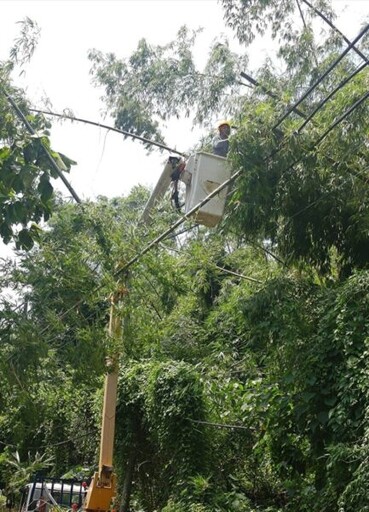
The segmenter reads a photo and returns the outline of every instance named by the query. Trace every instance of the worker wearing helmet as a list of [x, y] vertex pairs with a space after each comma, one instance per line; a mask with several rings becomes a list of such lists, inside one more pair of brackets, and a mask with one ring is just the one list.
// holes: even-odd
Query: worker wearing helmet
[[218, 134], [214, 138], [212, 142], [213, 148], [213, 153], [219, 156], [226, 157], [229, 149], [229, 140], [228, 140], [231, 130], [231, 126], [229, 121], [224, 120], [219, 122], [217, 126], [218, 128]]

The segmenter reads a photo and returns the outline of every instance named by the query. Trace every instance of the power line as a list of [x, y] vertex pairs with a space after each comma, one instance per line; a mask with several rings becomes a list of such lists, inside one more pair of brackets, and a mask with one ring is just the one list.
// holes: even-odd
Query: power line
[[[307, 0], [301, 0], [310, 8], [320, 17], [336, 32], [340, 35], [349, 46], [351, 45], [351, 41], [333, 24], [331, 20], [325, 16], [322, 12], [315, 7]], [[355, 52], [368, 64], [368, 60], [366, 56], [354, 45], [352, 47]]]
[[361, 31], [359, 34], [341, 54], [328, 68], [318, 79], [301, 97], [293, 106], [289, 108], [273, 127], [272, 130], [275, 130], [297, 106], [301, 104], [304, 99], [320, 84], [323, 80], [338, 64], [345, 56], [354, 46], [365, 34], [369, 28], [369, 24], [367, 24]]
[[[319, 145], [333, 129], [347, 117], [360, 105], [369, 97], [369, 91], [360, 98], [329, 127], [314, 143], [309, 149], [308, 151], [310, 151]], [[292, 215], [290, 217], [284, 224], [281, 228], [281, 230], [285, 229], [292, 221], [295, 218], [314, 206], [322, 200], [326, 196], [333, 192], [335, 192], [331, 190], [321, 194], [321, 196], [299, 210]], [[294, 165], [295, 165], [303, 159], [300, 159], [292, 164], [287, 170], [292, 169]], [[342, 182], [339, 188], [348, 183], [348, 179]]]
[[270, 256], [275, 260], [285, 267], [287, 266], [286, 262], [284, 261], [268, 249], [262, 245], [259, 244], [253, 241], [248, 240], [248, 243], [253, 246], [257, 249], [261, 250], [264, 253]]
[[[141, 251], [113, 274], [113, 277], [118, 277], [125, 272], [137, 261], [170, 234], [179, 226], [185, 222], [189, 217], [195, 213], [204, 205], [236, 179], [240, 175], [242, 171], [239, 171], [207, 196], [176, 222], [151, 242]], [[72, 311], [86, 300], [86, 297], [80, 299], [73, 305], [58, 316], [57, 319], [60, 321], [68, 315]], [[99, 291], [106, 285], [100, 284], [94, 288], [91, 292], [88, 293], [87, 297], [97, 293]], [[43, 328], [39, 335], [41, 336], [50, 329], [50, 324]], [[87, 316], [86, 320], [92, 317], [95, 313], [95, 312]], [[12, 357], [12, 354], [9, 358], [9, 361]]]
[[113, 131], [128, 137], [139, 140], [147, 144], [152, 145], [184, 157], [187, 157], [187, 155], [165, 145], [152, 140], [137, 135], [130, 132], [113, 127], [99, 122], [96, 122], [73, 116], [37, 109], [30, 109], [30, 111], [43, 114], [70, 120], [80, 122], [109, 130], [109, 131]]
[[314, 144], [314, 146], [315, 146], [319, 145], [326, 136], [339, 124], [347, 117], [359, 106], [369, 97], [369, 92], [367, 92], [360, 98], [345, 112], [332, 124]]
[[[288, 225], [292, 220], [294, 218], [303, 213], [317, 204], [325, 197], [330, 194], [334, 192], [334, 190], [328, 190], [320, 195], [318, 198], [293, 214], [286, 223], [282, 226], [282, 230], [283, 229], [288, 226]], [[347, 178], [346, 180], [342, 181], [340, 185], [338, 186], [336, 190], [340, 188], [348, 183], [348, 182]], [[365, 169], [368, 170], [369, 166]]]
[[[297, 108], [292, 107], [294, 112], [304, 118], [304, 121], [297, 130], [297, 133], [300, 133], [322, 107], [332, 98], [334, 94], [351, 80], [367, 66], [367, 58], [366, 62], [360, 66], [351, 74], [338, 84], [325, 99], [321, 101], [311, 114], [307, 116]], [[264, 161], [274, 156], [286, 145], [287, 141], [286, 138], [281, 143], [269, 156], [264, 159]], [[347, 117], [355, 107], [366, 99], [366, 95], [359, 101], [345, 113], [343, 114], [343, 118]], [[261, 87], [264, 92], [271, 97], [278, 100], [280, 99], [276, 94], [264, 87]], [[301, 213], [302, 213], [318, 202], [320, 200], [317, 200], [306, 206], [294, 215], [292, 216], [294, 217]], [[317, 140], [314, 144], [313, 147], [319, 144], [334, 127], [334, 123], [321, 137], [321, 141]], [[258, 82], [251, 77], [244, 73], [240, 73], [243, 77], [249, 80], [256, 85], [261, 86]], [[274, 255], [271, 255], [284, 265], [287, 264]], [[296, 160], [287, 170], [293, 167], [300, 160]], [[335, 124], [337, 124], [344, 119], [338, 118]], [[266, 251], [266, 248], [259, 246], [260, 249]], [[286, 227], [291, 220], [291, 219], [283, 226]], [[331, 159], [334, 164], [338, 163], [332, 159]]]
[[[90, 431], [85, 433], [78, 436], [74, 436], [73, 438], [65, 439], [61, 441], [53, 443], [44, 444], [34, 447], [33, 445], [31, 448], [36, 451], [42, 448], [47, 448], [59, 446], [70, 443], [74, 443], [77, 440], [84, 438], [88, 436], [96, 436], [97, 432]], [[0, 444], [6, 447], [6, 446], [10, 446], [17, 449], [17, 445], [0, 441]]]
[[[241, 71], [240, 74], [241, 76], [257, 87], [258, 87], [266, 94], [273, 99], [278, 100], [276, 101], [281, 101], [281, 98], [275, 93], [258, 81], [243, 71]], [[292, 107], [293, 111], [299, 115], [300, 117], [305, 118], [307, 117], [306, 114], [299, 109], [294, 106]]]
[[[365, 68], [367, 64], [362, 64], [364, 65], [359, 66], [355, 71], [343, 80], [335, 87], [327, 97], [322, 100], [310, 115], [307, 115], [293, 105], [291, 108], [297, 114], [305, 120], [296, 131], [296, 133], [300, 133], [302, 130], [322, 108], [334, 95], [339, 90], [351, 80], [360, 72]], [[280, 99], [277, 95], [268, 89], [263, 86], [254, 79], [245, 73], [241, 71], [241, 75], [254, 83], [259, 86], [270, 97], [279, 101]], [[268, 159], [272, 158], [282, 150], [286, 146], [288, 139], [285, 135], [283, 139], [275, 149], [267, 156], [264, 159], [265, 163]]]
[[254, 283], [263, 284], [263, 281], [261, 281], [252, 277], [241, 274], [224, 268], [217, 265], [214, 267], [223, 272], [242, 279], [247, 280]]
[[[300, 15], [301, 18], [304, 26], [304, 29], [307, 30], [307, 26], [306, 22], [301, 5], [300, 4], [299, 0], [296, 0], [296, 1]], [[309, 44], [311, 51], [315, 64], [316, 68], [319, 65], [318, 60], [316, 56], [316, 52], [313, 43], [313, 41], [310, 41]]]
[[[53, 157], [45, 146], [42, 140], [40, 138], [40, 144], [51, 166], [58, 176], [63, 182], [67, 188], [70, 192], [72, 196], [78, 204], [82, 204], [81, 200], [76, 192], [68, 181], [63, 174], [61, 170]], [[37, 134], [33, 128], [26, 118], [24, 114], [13, 99], [8, 93], [4, 87], [1, 87], [2, 91], [9, 102], [15, 111], [18, 117], [32, 135]], [[91, 221], [92, 226], [96, 231], [100, 239], [103, 243], [99, 244], [103, 246], [102, 248], [106, 253], [106, 241], [103, 235], [99, 225], [94, 222], [96, 221]], [[19, 308], [17, 307], [14, 311], [15, 311]]]
[[[326, 131], [309, 147], [307, 151], [311, 151], [317, 147], [327, 136], [331, 131], [347, 117], [359, 106], [369, 97], [369, 90], [360, 98], [348, 109], [332, 123]], [[296, 164], [301, 162], [305, 157], [301, 157], [294, 161], [286, 170], [292, 169]], [[308, 207], [305, 207], [301, 212], [305, 210]]]
[[[43, 150], [51, 166], [65, 185], [77, 203], [82, 205], [82, 209], [84, 206], [81, 200], [78, 195], [75, 191], [72, 186], [65, 177], [62, 172], [55, 160], [51, 154], [45, 146], [42, 140], [40, 138], [40, 143]], [[8, 101], [11, 105], [15, 111], [18, 117], [23, 123], [26, 127], [29, 133], [36, 136], [36, 132], [26, 118], [24, 114], [13, 99], [2, 85], [1, 89]], [[96, 231], [98, 242], [101, 247], [106, 254], [108, 253], [107, 246], [108, 244], [99, 224], [93, 220], [89, 219], [93, 228]]]
[[[309, 152], [316, 148], [327, 136], [331, 131], [335, 128], [369, 97], [369, 91], [360, 98], [349, 108], [331, 124], [325, 132], [311, 145], [307, 151]], [[287, 226], [292, 219], [305, 211], [316, 204], [320, 199], [319, 198], [303, 208], [297, 212], [286, 222], [282, 228], [283, 229]], [[306, 157], [302, 156], [294, 161], [285, 171], [286, 172], [291, 169], [297, 164], [304, 160]], [[269, 158], [279, 152], [282, 148], [282, 145], [278, 148], [268, 156], [264, 158], [264, 163]], [[262, 246], [260, 247], [265, 250]]]
[[321, 101], [309, 116], [305, 118], [304, 122], [300, 126], [297, 130], [299, 134], [301, 131], [315, 115], [334, 95], [337, 92], [345, 85], [351, 80], [359, 73], [365, 69], [368, 64], [368, 61], [360, 66], [351, 74], [338, 84], [325, 99]]
[[[358, 74], [366, 68], [367, 64], [366, 62], [360, 66], [358, 66], [354, 72], [349, 75], [338, 84], [331, 92], [328, 96], [321, 101], [313, 111], [313, 112], [308, 115], [303, 112], [299, 109], [294, 106], [291, 107], [294, 112], [304, 119], [304, 121], [296, 131], [299, 134], [303, 129], [321, 109], [338, 91], [350, 81]], [[242, 71], [240, 75], [247, 79], [259, 87], [269, 96], [277, 101], [281, 101], [281, 98], [276, 94], [268, 89], [253, 78]], [[279, 146], [274, 150], [270, 154], [266, 159], [273, 157], [276, 154], [284, 147], [287, 142], [287, 138], [285, 136]]]
[[[354, 72], [343, 80], [338, 85], [325, 99], [320, 102], [315, 110], [308, 116], [307, 116], [300, 111], [296, 109], [294, 105], [290, 108], [294, 111], [299, 115], [304, 118], [304, 121], [297, 130], [296, 133], [300, 133], [304, 127], [308, 124], [316, 114], [329, 100], [334, 94], [356, 76], [360, 72], [365, 68], [367, 64], [363, 64], [357, 68]], [[289, 140], [285, 137], [280, 143], [269, 155], [264, 158], [264, 162], [273, 157], [280, 152]], [[272, 94], [264, 89], [271, 97], [276, 97], [276, 95]], [[291, 165], [296, 165], [297, 161], [296, 162]]]
[[74, 443], [74, 441], [91, 435], [96, 436], [96, 432], [91, 431], [86, 433], [67, 439], [51, 444], [50, 443], [43, 445], [38, 446], [40, 447], [32, 448], [37, 450], [40, 448], [52, 447], [59, 446], [70, 443], [70, 442]]

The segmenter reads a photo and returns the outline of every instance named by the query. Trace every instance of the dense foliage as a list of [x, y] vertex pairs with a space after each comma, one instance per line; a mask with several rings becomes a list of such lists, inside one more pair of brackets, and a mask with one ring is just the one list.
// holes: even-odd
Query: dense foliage
[[[186, 222], [185, 231], [166, 238], [125, 273], [119, 270], [178, 216], [164, 203], [158, 206], [150, 226], [139, 222], [149, 191], [137, 186], [127, 198], [103, 199], [79, 206], [55, 199], [55, 214], [30, 253], [20, 251], [18, 262], [2, 261], [1, 287], [15, 290], [18, 307], [10, 296], [2, 295], [0, 333], [0, 479], [8, 489], [16, 489], [30, 474], [42, 469], [54, 475], [89, 474], [96, 466], [105, 356], [119, 355], [120, 367], [116, 431], [115, 468], [119, 479], [117, 503], [121, 511], [206, 512], [367, 512], [369, 436], [368, 399], [369, 280], [367, 167], [368, 153], [368, 75], [358, 53], [366, 50], [366, 39], [358, 41], [356, 51], [334, 65], [324, 81], [315, 84], [343, 50], [344, 40], [326, 23], [325, 40], [316, 38], [316, 23], [335, 19], [327, 1], [315, 2], [313, 11], [306, 1], [231, 1], [223, 2], [226, 22], [235, 30], [241, 43], [249, 44], [257, 33], [268, 33], [280, 42], [279, 55], [285, 72], [279, 75], [269, 62], [256, 73], [257, 84], [251, 92], [238, 83], [238, 74], [248, 59], [234, 55], [224, 41], [212, 47], [204, 73], [195, 69], [190, 51], [196, 35], [182, 28], [176, 42], [154, 49], [143, 39], [130, 59], [124, 60], [95, 51], [90, 53], [95, 81], [106, 88], [106, 105], [120, 127], [163, 140], [157, 122], [170, 116], [192, 114], [199, 123], [220, 112], [234, 115], [238, 128], [231, 138], [229, 160], [233, 169], [243, 171], [230, 194], [225, 219], [214, 231]], [[109, 297], [118, 287], [124, 296], [117, 308], [123, 326], [121, 340], [107, 337]], [[186, 88], [186, 77], [191, 77], [191, 87]]]

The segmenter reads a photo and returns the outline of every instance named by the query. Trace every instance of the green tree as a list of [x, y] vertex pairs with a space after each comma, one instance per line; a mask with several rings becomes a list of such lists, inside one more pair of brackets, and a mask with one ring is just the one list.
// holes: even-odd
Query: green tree
[[140, 41], [137, 48], [128, 59], [120, 59], [110, 53], [106, 54], [94, 49], [88, 54], [92, 64], [91, 74], [95, 83], [105, 89], [104, 101], [107, 111], [114, 117], [116, 127], [162, 142], [163, 137], [160, 125], [172, 117], [193, 117], [195, 123], [210, 123], [211, 117], [220, 111], [226, 113], [235, 110], [236, 98], [240, 91], [239, 74], [247, 64], [247, 57], [241, 57], [232, 52], [227, 40], [219, 40], [212, 45], [207, 62], [203, 70], [196, 69], [193, 52], [198, 31], [191, 32], [185, 25], [178, 32], [177, 39], [163, 46], [152, 46], [144, 38]]
[[[30, 249], [38, 238], [40, 230], [39, 223], [48, 220], [53, 210], [53, 190], [52, 179], [58, 178], [62, 172], [68, 172], [75, 162], [51, 149], [50, 136], [50, 124], [43, 116], [31, 114], [29, 110], [29, 104], [23, 91], [14, 85], [11, 79], [11, 74], [16, 64], [23, 66], [31, 57], [37, 43], [39, 30], [36, 23], [28, 18], [21, 23], [21, 34], [12, 47], [9, 60], [0, 63], [0, 236], [5, 243], [14, 242], [17, 248]], [[55, 159], [54, 165], [50, 164], [50, 159]]]
[[1, 439], [5, 445], [17, 447], [21, 458], [42, 447], [55, 457], [55, 473], [63, 473], [85, 457], [91, 462], [96, 446], [88, 440], [88, 431], [94, 439], [96, 431], [93, 395], [101, 383], [101, 377], [104, 372], [104, 357], [107, 352], [106, 329], [108, 318], [108, 299], [114, 279], [108, 274], [114, 266], [111, 254], [116, 258], [122, 248], [122, 216], [127, 230], [125, 244], [129, 245], [128, 233], [135, 210], [140, 214], [148, 193], [140, 188], [131, 198], [109, 202], [102, 198], [98, 203], [83, 206], [60, 203], [45, 232], [40, 235], [38, 247], [19, 254], [16, 264], [6, 260], [2, 266], [2, 286], [12, 288], [21, 306], [14, 309], [11, 298], [2, 297], [1, 344], [2, 391], [1, 400], [2, 410], [9, 411], [2, 416]]

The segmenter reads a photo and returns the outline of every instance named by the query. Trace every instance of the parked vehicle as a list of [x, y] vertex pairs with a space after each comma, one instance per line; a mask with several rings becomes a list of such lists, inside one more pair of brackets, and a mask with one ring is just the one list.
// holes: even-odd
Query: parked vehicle
[[22, 490], [19, 512], [47, 512], [65, 510], [77, 510], [81, 508], [87, 491], [87, 483], [74, 480], [56, 480], [48, 478], [49, 479], [36, 479], [34, 482], [26, 484]]

